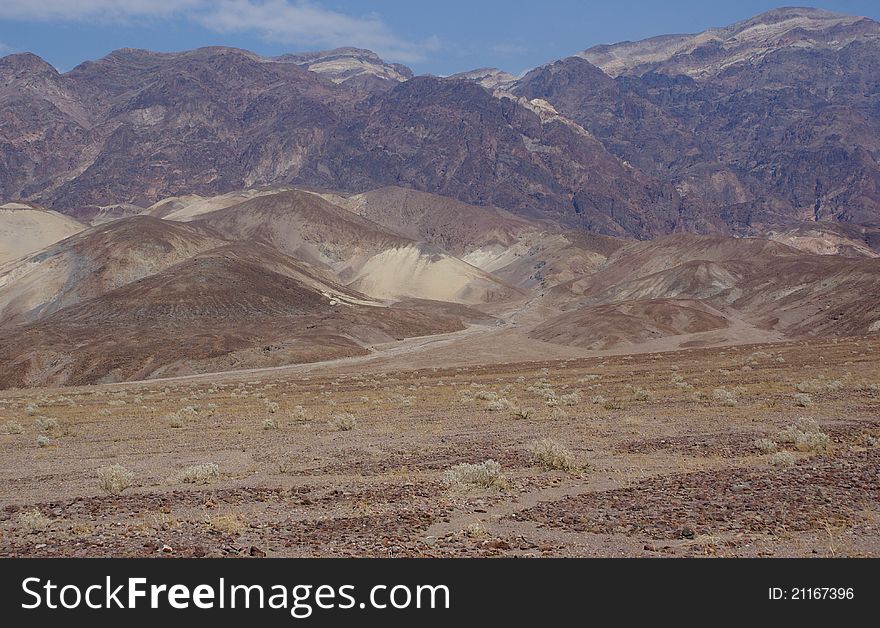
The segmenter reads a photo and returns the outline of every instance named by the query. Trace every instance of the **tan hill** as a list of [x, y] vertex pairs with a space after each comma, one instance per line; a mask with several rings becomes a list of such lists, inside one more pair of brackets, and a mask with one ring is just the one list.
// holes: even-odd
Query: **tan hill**
[[258, 188], [231, 192], [225, 194], [213, 196], [203, 196], [192, 194], [164, 199], [150, 206], [143, 212], [155, 217], [186, 222], [194, 219], [199, 216], [232, 206], [260, 196], [275, 194], [283, 190], [283, 188]]
[[[355, 195], [294, 189], [260, 188], [215, 196], [186, 195], [159, 202], [144, 214], [100, 224], [0, 267], [0, 386], [125, 380], [265, 367], [360, 356], [358, 360], [421, 360], [411, 355], [434, 346], [446, 357], [468, 352], [491, 359], [513, 354], [518, 359], [583, 352], [659, 351], [682, 348], [877, 333], [880, 328], [880, 258], [874, 253], [875, 231], [870, 227], [819, 223], [782, 226], [767, 239], [679, 234], [648, 241], [636, 241], [560, 228], [499, 210], [393, 186]], [[431, 335], [456, 332], [435, 341]]]
[[429, 245], [422, 244], [328, 201], [316, 194], [299, 190], [291, 190], [261, 196], [227, 208], [199, 216], [194, 224], [206, 226], [232, 240], [249, 240], [266, 244], [298, 259], [335, 273], [339, 281], [375, 298], [394, 300], [413, 298], [474, 304], [520, 296], [517, 289], [473, 266]]
[[62, 308], [102, 294], [123, 285], [161, 271], [200, 252], [225, 244], [221, 237], [196, 227], [143, 216], [136, 216], [92, 228], [22, 259], [0, 267], [0, 325], [36, 319]]
[[8, 203], [0, 206], [0, 265], [38, 250], [84, 230], [86, 226], [71, 217], [24, 203]]
[[391, 248], [370, 257], [354, 271], [350, 286], [377, 298], [395, 300], [414, 298], [476, 305], [482, 303], [507, 300], [523, 295], [520, 291], [476, 267], [432, 247], [419, 244], [412, 244], [406, 246]]
[[297, 261], [264, 245], [240, 242], [202, 253], [153, 275], [60, 310], [36, 322], [0, 331], [0, 386], [90, 383], [286, 364], [365, 354], [365, 344], [463, 329], [461, 318], [422, 308], [385, 307], [342, 286], [328, 282]]

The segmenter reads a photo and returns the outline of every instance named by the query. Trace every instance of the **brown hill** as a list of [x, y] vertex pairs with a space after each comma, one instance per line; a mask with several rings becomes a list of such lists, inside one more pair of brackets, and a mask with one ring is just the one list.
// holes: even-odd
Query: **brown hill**
[[92, 228], [13, 263], [0, 268], [0, 326], [39, 318], [62, 308], [105, 293], [115, 288], [161, 271], [200, 252], [215, 248], [225, 243], [222, 237], [205, 229], [143, 216], [136, 216]]
[[[569, 311], [535, 328], [534, 338], [602, 349], [672, 335], [707, 331], [699, 328], [689, 332], [686, 327], [658, 326], [658, 317], [668, 316], [674, 302], [699, 303], [736, 327], [736, 334], [744, 338], [754, 334], [754, 340], [769, 339], [768, 332], [783, 337], [860, 335], [880, 331], [880, 300], [871, 296], [880, 294], [880, 258], [850, 258], [833, 255], [809, 255], [771, 240], [722, 238], [680, 235], [622, 247], [595, 273], [561, 285], [552, 291], [553, 300]], [[713, 342], [725, 343], [736, 339], [729, 334], [715, 334]], [[632, 310], [632, 304], [663, 303], [663, 308], [640, 306]], [[635, 333], [640, 324], [648, 335]], [[597, 340], [602, 333], [608, 336], [607, 342]]]
[[302, 264], [264, 245], [244, 243], [229, 245], [196, 256], [150, 276], [56, 312], [36, 322], [0, 331], [0, 386], [23, 386], [47, 384], [75, 384], [148, 378], [155, 376], [285, 364], [363, 354], [365, 344], [463, 329], [460, 318], [425, 309], [385, 307], [343, 287], [327, 282]]
[[415, 242], [392, 230], [327, 201], [319, 195], [297, 189], [261, 196], [227, 208], [199, 216], [193, 224], [206, 226], [233, 240], [247, 240], [264, 243], [297, 258], [334, 273], [339, 282], [351, 285], [357, 290], [379, 299], [394, 300], [417, 298], [473, 304], [521, 296], [517, 289], [481, 270], [436, 248]]
[[392, 247], [409, 245], [411, 240], [335, 205], [314, 194], [299, 190], [291, 190], [257, 197], [229, 207], [197, 216], [192, 224], [210, 227], [231, 240], [247, 240], [267, 244], [287, 254], [311, 263], [339, 270], [349, 259], [371, 255]]
[[695, 300], [661, 299], [649, 299], [623, 302], [585, 307], [563, 314], [540, 325], [531, 332], [530, 337], [548, 342], [597, 350], [618, 349], [668, 337], [725, 329], [729, 324], [726, 316], [704, 303]]
[[451, 198], [396, 186], [389, 186], [344, 198], [340, 198], [335, 202], [361, 216], [415, 240], [427, 242], [457, 256], [464, 256], [478, 248], [496, 245], [508, 247], [515, 243], [520, 234], [546, 227], [537, 222], [519, 217], [496, 207], [471, 205]]

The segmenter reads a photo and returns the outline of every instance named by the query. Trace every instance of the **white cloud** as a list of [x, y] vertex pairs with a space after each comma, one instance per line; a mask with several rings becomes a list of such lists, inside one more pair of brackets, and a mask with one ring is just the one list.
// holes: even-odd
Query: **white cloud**
[[84, 21], [88, 20], [106, 23], [114, 23], [125, 22], [135, 18], [163, 18], [176, 14], [180, 14], [203, 5], [205, 0], [1, 0], [0, 5], [0, 19], [47, 22]]
[[417, 62], [423, 60], [427, 52], [436, 50], [440, 47], [439, 39], [433, 37], [421, 42], [412, 42], [397, 36], [379, 16], [374, 14], [361, 17], [357, 17], [326, 9], [317, 4], [304, 0], [220, 0], [204, 12], [197, 14], [198, 21], [208, 28], [220, 32], [253, 32], [267, 40], [304, 47], [331, 47], [350, 46], [368, 48], [389, 59], [407, 62]]
[[387, 59], [405, 62], [417, 62], [423, 60], [428, 52], [437, 50], [441, 44], [436, 37], [416, 42], [400, 37], [377, 15], [354, 16], [325, 8], [309, 0], [0, 0], [0, 19], [42, 22], [70, 22], [131, 23], [148, 19], [157, 20], [175, 18], [188, 19], [218, 33], [252, 33], [265, 40], [295, 46], [300, 49], [351, 46], [371, 49]]
[[11, 47], [7, 45], [2, 42], [0, 42], [0, 55], [5, 55], [6, 53], [11, 51]]

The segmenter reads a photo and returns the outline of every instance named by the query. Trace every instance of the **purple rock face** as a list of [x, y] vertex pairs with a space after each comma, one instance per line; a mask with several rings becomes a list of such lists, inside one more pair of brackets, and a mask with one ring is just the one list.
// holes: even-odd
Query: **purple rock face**
[[[71, 214], [86, 206], [132, 203], [146, 205], [167, 196], [190, 193], [213, 194], [253, 186], [286, 183], [350, 192], [397, 184], [602, 233], [647, 238], [677, 231], [753, 234], [767, 226], [810, 219], [880, 224], [880, 74], [880, 25], [870, 20], [806, 11], [782, 11], [711, 32], [709, 43], [692, 44], [686, 35], [604, 47], [582, 53], [609, 72], [577, 56], [536, 69], [493, 93], [468, 78], [413, 77], [406, 67], [386, 63], [370, 51], [347, 49], [266, 59], [240, 49], [212, 48], [169, 54], [123, 49], [61, 75], [33, 54], [10, 55], [0, 61], [0, 198], [32, 200]], [[755, 24], [766, 24], [772, 39], [750, 40]]]

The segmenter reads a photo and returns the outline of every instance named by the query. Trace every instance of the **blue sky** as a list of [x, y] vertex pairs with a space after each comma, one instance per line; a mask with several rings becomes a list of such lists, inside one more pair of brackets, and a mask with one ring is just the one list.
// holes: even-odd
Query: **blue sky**
[[[0, 54], [23, 51], [35, 52], [64, 72], [85, 60], [98, 58], [117, 48], [130, 47], [170, 51], [213, 45], [237, 46], [267, 55], [351, 45], [373, 49], [388, 59], [405, 63], [419, 73], [447, 74], [483, 66], [494, 66], [516, 73], [594, 45], [669, 33], [696, 32], [712, 26], [725, 25], [781, 5], [768, 1], [707, 2], [703, 0], [616, 0], [612, 1], [542, 0], [535, 2], [484, 0], [429, 2], [414, 0], [376, 0], [368, 3], [352, 0], [0, 0]], [[879, 0], [816, 1], [812, 6], [880, 19]]]

